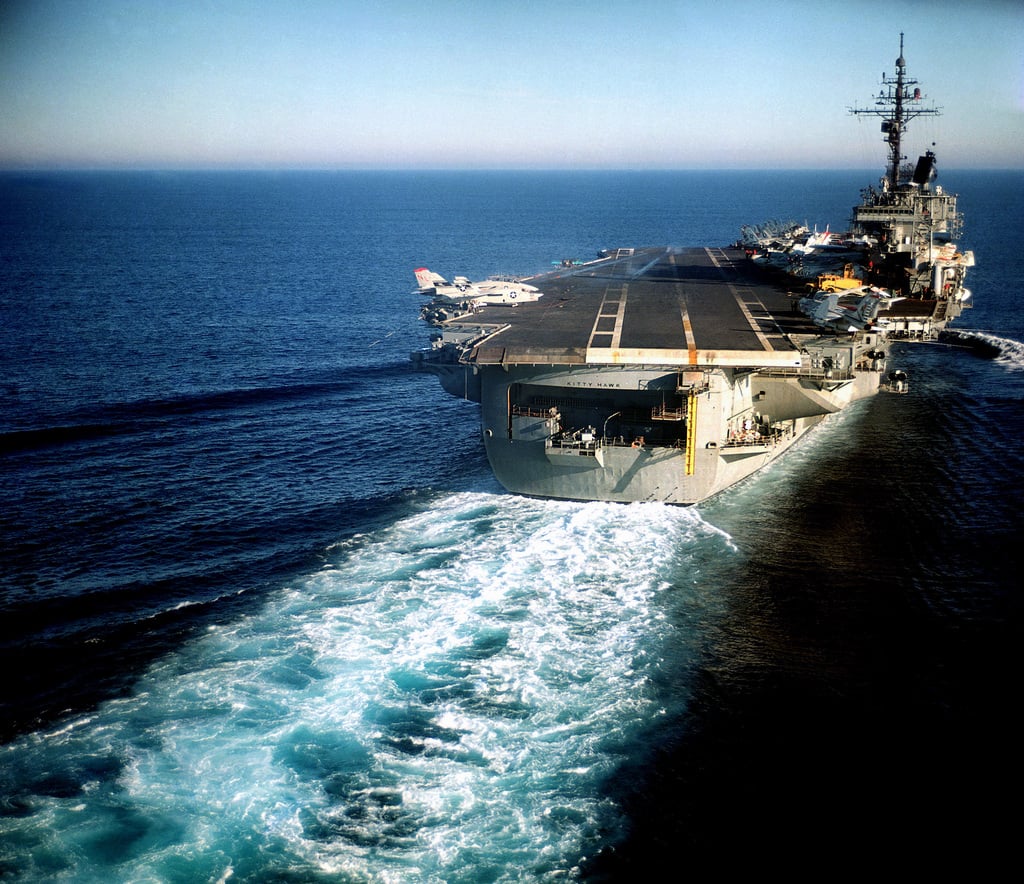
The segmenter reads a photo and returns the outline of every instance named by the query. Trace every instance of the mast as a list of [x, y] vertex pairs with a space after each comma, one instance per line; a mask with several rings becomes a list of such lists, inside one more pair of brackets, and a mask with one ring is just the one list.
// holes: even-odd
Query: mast
[[903, 55], [903, 32], [900, 36], [900, 53], [896, 63], [896, 77], [882, 75], [882, 86], [873, 108], [850, 108], [849, 113], [856, 115], [871, 115], [881, 118], [881, 131], [889, 149], [889, 159], [886, 176], [890, 191], [894, 191], [899, 185], [899, 167], [904, 157], [901, 150], [901, 140], [909, 121], [923, 115], [940, 115], [941, 109], [933, 107], [927, 108], [914, 105], [923, 98], [917, 80], [906, 76], [906, 62]]

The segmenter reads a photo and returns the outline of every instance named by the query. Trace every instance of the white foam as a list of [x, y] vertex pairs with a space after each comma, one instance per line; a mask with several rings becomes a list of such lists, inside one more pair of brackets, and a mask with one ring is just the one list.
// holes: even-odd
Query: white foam
[[977, 332], [970, 335], [999, 349], [1000, 353], [994, 360], [1012, 370], [1024, 370], [1024, 343], [1011, 339], [987, 333]]
[[[668, 587], [679, 556], [708, 540], [724, 550], [730, 541], [692, 510], [652, 505], [576, 504], [531, 501], [502, 495], [460, 494], [438, 500], [432, 508], [342, 548], [328, 567], [274, 596], [260, 613], [208, 633], [150, 668], [133, 696], [106, 704], [88, 724], [51, 734], [64, 764], [104, 750], [124, 760], [117, 797], [143, 820], [170, 819], [165, 835], [128, 860], [137, 874], [160, 877], [172, 863], [221, 880], [247, 867], [241, 854], [270, 851], [295, 865], [386, 880], [403, 880], [413, 867], [421, 880], [443, 880], [485, 868], [567, 870], [612, 810], [600, 795], [600, 782], [620, 761], [616, 748], [662, 712], [649, 681], [670, 631], [657, 600]], [[70, 843], [89, 830], [113, 827], [109, 785], [93, 798], [75, 795], [76, 835], [62, 849], [79, 857]], [[46, 808], [24, 825], [46, 825], [62, 843], [63, 803], [49, 798]], [[89, 874], [101, 874], [103, 860], [94, 856]]]
[[967, 343], [974, 341], [986, 345], [997, 353], [992, 360], [1012, 370], [1024, 370], [1024, 343], [1013, 339], [978, 330], [951, 330], [948, 335], [953, 342], [960, 341]]

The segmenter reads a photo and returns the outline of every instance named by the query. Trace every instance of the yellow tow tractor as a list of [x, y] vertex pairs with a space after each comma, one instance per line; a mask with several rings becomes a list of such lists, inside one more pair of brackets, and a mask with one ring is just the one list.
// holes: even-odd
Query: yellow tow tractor
[[848, 262], [844, 267], [842, 275], [836, 274], [822, 274], [817, 277], [816, 290], [828, 293], [833, 293], [863, 287], [864, 281], [854, 275], [854, 265]]

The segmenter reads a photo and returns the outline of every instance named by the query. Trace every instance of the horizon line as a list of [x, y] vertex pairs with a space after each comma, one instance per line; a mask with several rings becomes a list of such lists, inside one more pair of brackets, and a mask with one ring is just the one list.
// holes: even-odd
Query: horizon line
[[[0, 166], [0, 174], [89, 173], [246, 173], [260, 174], [309, 173], [460, 173], [556, 173], [560, 174], [599, 173], [619, 174], [630, 173], [668, 173], [677, 172], [700, 173], [817, 172], [862, 172], [875, 170], [876, 166], [722, 166], [718, 167], [696, 166], [607, 167], [517, 166], [467, 166], [463, 167], [443, 166], [229, 166], [212, 165], [136, 166], [115, 165], [111, 166], [89, 165]], [[944, 166], [942, 172], [955, 171], [1024, 172], [1024, 166], [972, 166]]]

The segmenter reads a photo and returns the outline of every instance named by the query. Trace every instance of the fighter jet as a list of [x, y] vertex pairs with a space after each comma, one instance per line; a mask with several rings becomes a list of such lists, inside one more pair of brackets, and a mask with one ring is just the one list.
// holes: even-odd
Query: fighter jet
[[885, 328], [888, 323], [885, 319], [878, 319], [877, 314], [882, 307], [901, 299], [890, 295], [882, 289], [866, 286], [842, 292], [816, 292], [809, 297], [801, 298], [798, 304], [799, 310], [810, 318], [816, 325], [836, 331], [849, 333], [877, 328]]
[[483, 281], [474, 283], [464, 276], [456, 276], [451, 284], [443, 277], [422, 266], [414, 271], [418, 286], [416, 293], [430, 297], [439, 302], [454, 303], [472, 302], [476, 305], [514, 304], [537, 301], [543, 295], [536, 287], [525, 284], [513, 278], [496, 276]]

